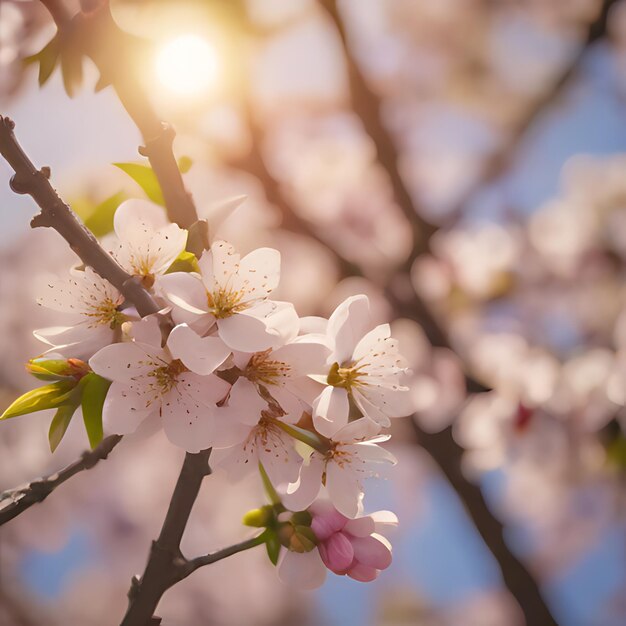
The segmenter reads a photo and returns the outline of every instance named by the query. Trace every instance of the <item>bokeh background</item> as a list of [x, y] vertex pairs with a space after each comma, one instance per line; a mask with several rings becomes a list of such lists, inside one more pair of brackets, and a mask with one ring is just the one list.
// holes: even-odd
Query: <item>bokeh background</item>
[[[332, 575], [318, 593], [296, 593], [280, 584], [260, 548], [204, 568], [166, 594], [159, 610], [165, 625], [517, 625], [525, 622], [493, 553], [493, 519], [502, 522], [507, 546], [531, 572], [557, 622], [564, 626], [614, 626], [626, 624], [626, 391], [626, 314], [623, 276], [626, 265], [626, 1], [574, 0], [216, 0], [181, 2], [116, 0], [110, 3], [117, 25], [142, 40], [140, 57], [122, 59], [159, 114], [177, 128], [176, 153], [193, 161], [184, 178], [204, 218], [222, 198], [246, 193], [247, 201], [219, 227], [219, 235], [245, 251], [268, 244], [282, 251], [283, 271], [279, 298], [294, 301], [300, 315], [327, 314], [348, 294], [367, 292], [377, 320], [390, 321], [412, 366], [416, 416], [394, 423], [392, 446], [400, 462], [390, 478], [368, 486], [367, 509], [392, 508], [402, 521], [393, 541], [395, 564], [370, 586]], [[0, 529], [0, 625], [117, 624], [124, 611], [130, 577], [143, 569], [150, 541], [157, 535], [184, 454], [157, 435], [145, 440], [126, 438], [105, 462], [67, 482], [47, 500]], [[15, 119], [18, 138], [36, 164], [51, 166], [54, 185], [84, 219], [91, 219], [106, 198], [142, 197], [142, 189], [111, 163], [139, 161], [140, 134], [109, 86], [94, 94], [99, 72], [87, 61], [69, 99], [58, 68], [40, 89], [34, 64], [23, 60], [42, 49], [56, 31], [48, 11], [37, 1], [0, 0], [0, 113]], [[8, 165], [0, 161], [0, 404], [34, 385], [21, 364], [41, 351], [31, 329], [54, 324], [53, 314], [35, 306], [38, 287], [50, 274], [63, 274], [75, 259], [55, 232], [29, 230], [33, 201], [10, 192]], [[57, 470], [77, 457], [88, 443], [78, 419], [53, 456], [47, 446], [48, 414], [39, 413], [0, 423], [0, 490]], [[263, 501], [256, 481], [231, 486], [218, 473], [206, 481], [182, 544], [187, 554], [200, 554], [244, 537], [241, 515]], [[181, 62], [167, 44], [191, 33], [206, 43], [209, 51]], [[79, 2], [65, 1], [69, 11], [80, 10]]]

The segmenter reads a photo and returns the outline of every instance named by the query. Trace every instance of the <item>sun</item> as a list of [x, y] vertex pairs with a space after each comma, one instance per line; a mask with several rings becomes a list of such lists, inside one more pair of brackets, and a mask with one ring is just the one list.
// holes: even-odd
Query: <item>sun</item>
[[178, 95], [185, 96], [197, 96], [207, 92], [216, 82], [218, 75], [218, 56], [215, 48], [205, 39], [197, 35], [188, 34], [177, 37], [164, 44], [157, 54], [155, 61], [156, 76], [161, 85]]

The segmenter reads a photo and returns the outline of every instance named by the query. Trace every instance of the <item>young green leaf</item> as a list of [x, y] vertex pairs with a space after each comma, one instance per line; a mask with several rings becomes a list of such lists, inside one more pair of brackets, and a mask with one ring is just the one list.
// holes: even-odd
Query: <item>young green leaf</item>
[[102, 440], [103, 436], [102, 411], [104, 402], [111, 382], [103, 378], [92, 372], [88, 374], [81, 380], [82, 398], [82, 408], [83, 418], [90, 445], [93, 450]]
[[266, 531], [266, 538], [265, 543], [268, 556], [273, 565], [276, 566], [277, 564], [281, 548], [281, 544], [277, 536], [274, 532]]
[[58, 446], [66, 432], [72, 418], [78, 406], [73, 402], [59, 407], [50, 425], [48, 436], [51, 453], [54, 452]]
[[180, 253], [167, 270], [166, 273], [181, 272], [195, 272], [200, 273], [197, 257], [192, 253], [185, 250]]
[[162, 206], [165, 204], [162, 192], [157, 178], [151, 167], [142, 164], [134, 163], [113, 163], [113, 165], [119, 168], [131, 177], [142, 189], [148, 198], [153, 202]]
[[68, 379], [59, 381], [30, 391], [21, 396], [12, 403], [0, 416], [0, 420], [6, 419], [46, 409], [57, 408], [66, 402], [69, 398], [77, 384], [76, 379]]
[[115, 212], [120, 204], [128, 197], [124, 192], [117, 192], [93, 207], [89, 215], [83, 218], [85, 226], [98, 238], [107, 235], [113, 231], [114, 217]]
[[[150, 166], [139, 163], [127, 162], [112, 163], [131, 177], [142, 189], [148, 198], [153, 202], [162, 206], [166, 206], [159, 182], [153, 170]], [[178, 160], [177, 164], [180, 172], [185, 174], [191, 167], [193, 162], [190, 157], [184, 156]]]

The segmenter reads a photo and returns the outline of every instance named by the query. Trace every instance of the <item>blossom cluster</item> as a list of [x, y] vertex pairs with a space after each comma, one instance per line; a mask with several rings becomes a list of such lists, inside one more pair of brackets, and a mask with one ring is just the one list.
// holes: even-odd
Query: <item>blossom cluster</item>
[[158, 313], [142, 318], [121, 293], [88, 267], [71, 269], [71, 279], [51, 282], [39, 303], [67, 314], [68, 326], [37, 330], [35, 335], [50, 346], [46, 354], [89, 364], [87, 369], [110, 383], [102, 409], [103, 432], [124, 435], [140, 430], [152, 431], [161, 426], [172, 443], [192, 453], [212, 447], [211, 464], [237, 479], [259, 470], [280, 498], [281, 511], [309, 512], [310, 547], [281, 538], [287, 554], [315, 553], [331, 571], [369, 581], [390, 563], [390, 545], [378, 535], [372, 539], [376, 524], [363, 514], [364, 479], [377, 475], [396, 460], [381, 444], [390, 438], [383, 431], [396, 418], [413, 413], [412, 396], [404, 384], [407, 367], [387, 324], [372, 325], [367, 296], [352, 296], [340, 304], [329, 318], [299, 317], [292, 303], [270, 299], [280, 277], [280, 252], [263, 247], [241, 257], [230, 243], [216, 240], [198, 260], [185, 250], [188, 232], [168, 222], [161, 208], [144, 201], [125, 201], [114, 214], [115, 237], [107, 243], [114, 258], [130, 274], [137, 277], [161, 307]]

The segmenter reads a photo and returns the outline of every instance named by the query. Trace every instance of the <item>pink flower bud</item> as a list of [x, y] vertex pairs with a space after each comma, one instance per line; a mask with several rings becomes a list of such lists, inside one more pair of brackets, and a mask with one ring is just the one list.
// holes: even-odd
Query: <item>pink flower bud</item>
[[347, 574], [350, 577], [360, 582], [370, 582], [376, 579], [379, 573], [377, 569], [363, 565], [357, 564], [348, 571]]
[[354, 558], [359, 564], [381, 570], [386, 569], [391, 564], [392, 560], [391, 549], [380, 540], [374, 536], [366, 537], [351, 537], [350, 540], [354, 553]]
[[338, 531], [342, 530], [349, 519], [344, 516], [335, 509], [323, 507], [325, 508], [318, 508], [319, 513], [316, 511], [312, 511], [313, 517], [311, 527], [319, 541], [324, 541]]
[[332, 534], [325, 542], [319, 544], [318, 548], [323, 561], [330, 570], [337, 574], [345, 574], [350, 567], [354, 559], [354, 550], [349, 538], [340, 532]]

